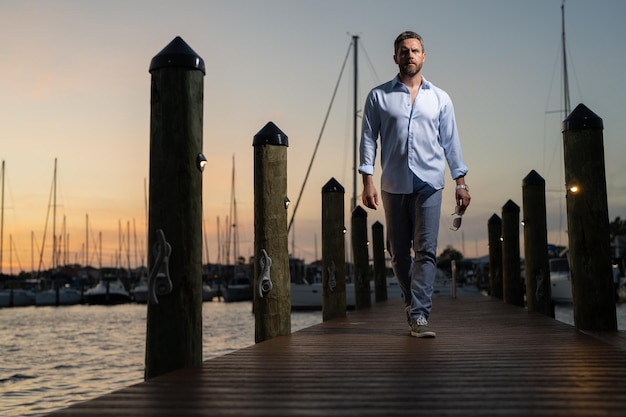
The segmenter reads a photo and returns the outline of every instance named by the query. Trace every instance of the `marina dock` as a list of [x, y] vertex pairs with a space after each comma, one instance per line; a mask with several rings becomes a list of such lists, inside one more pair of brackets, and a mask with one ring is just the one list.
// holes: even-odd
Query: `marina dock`
[[457, 298], [435, 297], [429, 323], [437, 333], [436, 339], [410, 338], [401, 300], [389, 300], [349, 313], [346, 318], [335, 319], [222, 356], [205, 361], [200, 368], [179, 370], [55, 412], [51, 416], [411, 416], [621, 416], [626, 415], [626, 334], [622, 332], [595, 333], [578, 331], [572, 326], [490, 297], [474, 296]]

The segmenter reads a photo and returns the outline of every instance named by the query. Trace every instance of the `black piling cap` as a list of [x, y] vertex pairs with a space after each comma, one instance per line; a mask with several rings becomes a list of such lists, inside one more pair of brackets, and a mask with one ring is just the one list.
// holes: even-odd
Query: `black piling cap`
[[490, 218], [488, 221], [488, 225], [498, 225], [502, 223], [502, 221], [500, 217], [496, 214], [494, 213]]
[[383, 224], [378, 221], [377, 221], [372, 225], [372, 229], [378, 230], [379, 229], [383, 229]]
[[367, 212], [359, 205], [360, 206], [356, 206], [352, 212], [352, 218], [358, 218], [367, 217]]
[[253, 146], [262, 145], [277, 145], [288, 146], [288, 136], [281, 131], [273, 122], [269, 122], [253, 137]]
[[603, 129], [603, 123], [602, 119], [581, 103], [580, 103], [562, 123], [562, 132], [564, 132], [573, 129], [581, 129], [596, 128]]
[[545, 186], [545, 181], [542, 176], [538, 174], [535, 170], [533, 170], [523, 179], [522, 184], [522, 186], [541, 186], [541, 185]]
[[520, 208], [516, 203], [515, 204], [512, 200], [508, 200], [506, 204], [502, 207], [502, 212], [505, 213], [513, 213], [518, 212], [519, 214]]
[[151, 60], [149, 71], [151, 71], [166, 67], [181, 67], [201, 70], [203, 74], [206, 74], [204, 60], [179, 36], [178, 36], [173, 40]]
[[343, 186], [333, 177], [322, 187], [322, 193], [345, 193], [345, 190]]

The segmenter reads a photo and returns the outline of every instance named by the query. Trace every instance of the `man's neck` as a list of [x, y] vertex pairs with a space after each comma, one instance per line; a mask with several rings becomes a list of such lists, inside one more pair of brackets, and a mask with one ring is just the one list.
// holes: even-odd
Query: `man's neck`
[[404, 74], [399, 74], [399, 78], [401, 82], [411, 89], [420, 87], [422, 83], [422, 76], [421, 72], [418, 73], [412, 76]]

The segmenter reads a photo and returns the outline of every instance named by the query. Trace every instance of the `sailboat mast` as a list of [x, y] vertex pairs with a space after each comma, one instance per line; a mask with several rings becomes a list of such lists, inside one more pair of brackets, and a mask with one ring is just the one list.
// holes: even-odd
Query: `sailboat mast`
[[358, 44], [359, 36], [352, 36], [353, 41], [354, 75], [354, 85], [353, 106], [354, 110], [353, 119], [353, 141], [354, 145], [353, 152], [353, 182], [352, 209], [356, 208], [357, 182], [357, 176], [358, 172], [357, 165], [357, 154], [358, 140], [357, 133], [358, 105], [357, 101], [358, 79]]
[[34, 277], [34, 231], [31, 230], [31, 271], [31, 277]]
[[564, 8], [565, 4], [565, 0], [563, 0], [561, 8], [562, 16], [562, 50], [563, 72], [563, 81], [564, 103], [564, 119], [567, 118], [570, 112], [570, 104], [569, 87], [567, 66], [566, 47], [565, 22], [565, 13]]
[[3, 236], [4, 214], [4, 193], [5, 171], [5, 162], [3, 159], [2, 164], [2, 174], [1, 172], [2, 180], [1, 199], [0, 222], [0, 273], [2, 273], [2, 265], [3, 243]]
[[221, 240], [220, 219], [218, 215], [216, 219], [217, 236], [217, 240], [218, 254], [217, 263], [220, 264], [222, 263], [222, 258], [223, 250]]
[[85, 248], [84, 265], [88, 267], [89, 259], [89, 216], [90, 215], [86, 214], [85, 219]]
[[58, 263], [57, 256], [57, 247], [56, 224], [56, 210], [57, 204], [56, 200], [57, 182], [57, 158], [55, 158], [54, 163], [53, 188], [54, 189], [53, 198], [53, 251], [52, 268], [56, 269]]
[[136, 222], [134, 218], [133, 219], [133, 235], [134, 247], [134, 251], [135, 263], [136, 267], [140, 267], [141, 265], [139, 262], [138, 254], [137, 235], [136, 226]]
[[131, 266], [130, 245], [130, 221], [127, 220], [126, 247], [127, 260], [128, 268], [128, 278], [132, 278], [131, 270]]
[[235, 182], [235, 155], [233, 155], [232, 160], [231, 194], [230, 207], [230, 211], [229, 215], [230, 219], [230, 226], [228, 232], [228, 243], [229, 247], [227, 256], [227, 260], [230, 264], [230, 245], [232, 242], [233, 260], [233, 265], [237, 263], [238, 253], [238, 245], [236, 205]]

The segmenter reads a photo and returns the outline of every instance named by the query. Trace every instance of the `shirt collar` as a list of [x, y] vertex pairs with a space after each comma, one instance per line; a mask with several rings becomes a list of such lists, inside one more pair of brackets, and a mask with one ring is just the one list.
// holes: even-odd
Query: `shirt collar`
[[[431, 87], [431, 83], [428, 81], [426, 79], [423, 75], [422, 77], [422, 83], [420, 88], [423, 89], [430, 89]], [[403, 85], [399, 78], [399, 75], [395, 75], [397, 76], [392, 80], [392, 87], [396, 88], [395, 87], [400, 84], [402, 84]]]

